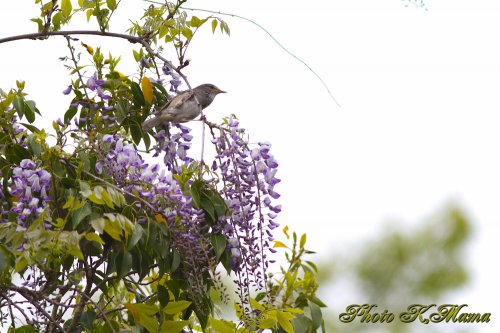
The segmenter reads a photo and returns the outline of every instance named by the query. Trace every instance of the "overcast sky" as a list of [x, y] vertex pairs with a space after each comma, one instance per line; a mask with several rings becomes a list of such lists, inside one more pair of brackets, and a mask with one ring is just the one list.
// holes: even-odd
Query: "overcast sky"
[[[409, 226], [432, 214], [445, 203], [452, 201], [464, 207], [476, 226], [467, 259], [474, 270], [473, 280], [464, 294], [441, 302], [467, 303], [472, 312], [495, 312], [500, 294], [498, 263], [500, 223], [500, 133], [499, 128], [500, 50], [499, 46], [500, 2], [495, 0], [428, 0], [426, 10], [409, 6], [399, 0], [275, 0], [271, 1], [189, 0], [187, 6], [237, 14], [254, 20], [263, 26], [294, 54], [302, 59], [322, 77], [341, 106], [335, 104], [319, 81], [309, 70], [277, 46], [266, 33], [246, 21], [224, 16], [231, 28], [231, 37], [212, 35], [208, 27], [190, 49], [191, 65], [184, 70], [193, 85], [210, 82], [229, 92], [217, 98], [206, 114], [213, 122], [231, 113], [236, 113], [255, 141], [266, 140], [273, 143], [273, 152], [279, 162], [283, 212], [278, 222], [302, 233], [307, 232], [312, 248], [327, 256], [330, 250], [358, 244], [381, 233], [385, 222], [398, 221]], [[67, 55], [64, 38], [56, 38], [47, 42], [29, 41], [1, 44], [0, 87], [5, 90], [15, 85], [15, 80], [27, 80], [26, 90], [50, 120], [62, 117], [67, 100], [61, 93], [68, 83], [67, 72], [57, 58]], [[0, 36], [36, 31], [36, 26], [28, 20], [35, 15], [31, 1], [2, 1], [0, 5]], [[131, 49], [135, 47], [126, 41], [81, 37], [83, 41], [95, 47], [101, 45], [105, 54], [124, 55], [122, 71], [128, 74], [134, 71]], [[128, 18], [137, 17], [143, 2], [127, 0], [127, 4], [114, 17], [126, 23]], [[490, 332], [494, 323], [474, 328], [474, 332]], [[111, 28], [120, 32], [121, 27], [118, 23]]]

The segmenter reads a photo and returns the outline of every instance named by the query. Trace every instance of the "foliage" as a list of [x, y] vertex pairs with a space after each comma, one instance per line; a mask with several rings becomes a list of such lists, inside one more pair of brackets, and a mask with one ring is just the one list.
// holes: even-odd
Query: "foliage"
[[[463, 265], [463, 248], [470, 233], [470, 224], [463, 211], [456, 207], [451, 207], [438, 217], [438, 221], [431, 221], [421, 227], [410, 235], [406, 235], [400, 232], [387, 233], [383, 238], [360, 253], [360, 258], [355, 267], [359, 282], [369, 300], [390, 304], [397, 308], [402, 308], [410, 298], [413, 302], [422, 302], [428, 300], [437, 301], [438, 296], [448, 290], [463, 285], [467, 279], [466, 269]], [[404, 281], [403, 286], [400, 281]]]
[[[335, 254], [325, 267], [336, 266], [336, 272], [327, 280], [341, 279], [347, 275], [353, 288], [349, 294], [362, 295], [362, 304], [375, 304], [379, 306], [371, 313], [380, 313], [385, 309], [394, 313], [404, 310], [411, 304], [440, 304], [442, 296], [448, 293], [458, 291], [468, 280], [468, 269], [464, 260], [467, 242], [470, 238], [472, 226], [470, 220], [461, 208], [451, 203], [430, 218], [421, 222], [416, 226], [409, 227], [401, 222], [384, 228], [380, 237], [350, 248], [347, 255]], [[376, 328], [357, 321], [348, 324], [340, 323], [336, 320], [326, 321], [329, 332], [343, 332], [347, 324], [352, 332], [370, 332]], [[419, 332], [422, 326], [405, 323], [395, 320], [384, 328], [388, 332]], [[345, 312], [346, 304], [339, 304], [340, 308], [328, 318], [337, 319], [339, 313]], [[346, 281], [335, 281], [334, 284], [345, 286]], [[342, 263], [334, 258], [343, 258]], [[323, 286], [325, 277], [320, 277]], [[326, 269], [320, 271], [325, 274]]]
[[[17, 82], [16, 87], [1, 93], [0, 104], [0, 290], [1, 323], [9, 325], [9, 332], [178, 332], [182, 331], [243, 332], [270, 330], [276, 332], [313, 332], [322, 326], [321, 307], [325, 306], [316, 296], [316, 267], [312, 262], [304, 261], [306, 236], [299, 238], [293, 233], [287, 267], [273, 277], [269, 266], [276, 247], [288, 247], [283, 243], [274, 241], [273, 232], [279, 225], [274, 221], [282, 208], [276, 201], [280, 196], [274, 188], [280, 181], [276, 176], [278, 164], [267, 141], [251, 145], [234, 114], [215, 124], [203, 118], [203, 143], [207, 126], [216, 155], [211, 163], [200, 160], [188, 156], [193, 136], [189, 127], [181, 124], [166, 124], [146, 133], [141, 128], [142, 122], [177, 94], [182, 83], [192, 89], [182, 70], [190, 64], [185, 55], [197, 31], [209, 21], [211, 30], [229, 34], [229, 26], [218, 17], [188, 17], [181, 7], [185, 0], [148, 7], [139, 21], [134, 21], [128, 35], [108, 32], [110, 20], [121, 1], [55, 0], [46, 3], [36, 0], [41, 9], [39, 17], [32, 20], [38, 27], [36, 38], [44, 39], [55, 35], [65, 36], [69, 56], [63, 59], [72, 79], [62, 93], [73, 97], [63, 116], [52, 122], [52, 130], [36, 127], [36, 119], [42, 115], [35, 102], [28, 99], [24, 82]], [[100, 47], [79, 43], [73, 35], [90, 33], [110, 37], [124, 38], [140, 45], [133, 53], [137, 64], [137, 75], [126, 76], [117, 70], [121, 57], [103, 54]], [[218, 316], [218, 305], [227, 299], [225, 275], [236, 283], [235, 322]], [[60, 31], [76, 14], [98, 23], [98, 31]], [[165, 45], [172, 45], [177, 53], [176, 65], [160, 54]], [[162, 156], [162, 165], [148, 163], [142, 155], [151, 151], [155, 160]], [[92, 57], [88, 63], [82, 60], [81, 51]]]

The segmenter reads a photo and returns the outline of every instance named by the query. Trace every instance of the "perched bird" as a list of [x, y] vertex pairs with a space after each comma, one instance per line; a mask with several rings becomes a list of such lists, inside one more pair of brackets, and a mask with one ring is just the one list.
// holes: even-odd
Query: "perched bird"
[[155, 117], [147, 120], [142, 124], [142, 129], [146, 132], [156, 126], [170, 122], [173, 123], [183, 123], [194, 119], [201, 114], [201, 110], [209, 106], [212, 102], [217, 94], [226, 92], [211, 84], [203, 84], [191, 90], [185, 91], [180, 93], [168, 102]]

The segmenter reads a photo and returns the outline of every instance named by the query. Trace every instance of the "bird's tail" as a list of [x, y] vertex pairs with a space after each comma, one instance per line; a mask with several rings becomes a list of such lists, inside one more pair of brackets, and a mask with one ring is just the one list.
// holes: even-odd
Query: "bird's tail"
[[162, 118], [158, 116], [156, 116], [147, 120], [142, 124], [142, 128], [144, 132], [147, 132], [153, 128], [161, 124], [162, 122]]

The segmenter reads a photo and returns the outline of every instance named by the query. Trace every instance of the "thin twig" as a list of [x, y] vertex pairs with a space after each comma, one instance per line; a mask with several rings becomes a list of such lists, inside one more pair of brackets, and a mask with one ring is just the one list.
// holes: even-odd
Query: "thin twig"
[[40, 297], [40, 295], [37, 295], [33, 292], [25, 288], [14, 286], [12, 285], [8, 287], [9, 289], [16, 292], [22, 296], [42, 314], [62, 332], [65, 333], [67, 332], [50, 314], [46, 312], [44, 308], [34, 299], [36, 299]]
[[[209, 10], [197, 8], [193, 8], [181, 7], [181, 9], [193, 11], [198, 11], [227, 16], [241, 19], [251, 23], [256, 26], [262, 30], [282, 49], [288, 54], [301, 63], [312, 72], [321, 83], [337, 106], [341, 107], [339, 103], [335, 98], [327, 85], [321, 77], [304, 61], [290, 51], [282, 44], [265, 28], [258, 23], [246, 17], [235, 14]], [[153, 2], [152, 0], [147, 2]]]

